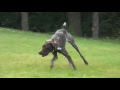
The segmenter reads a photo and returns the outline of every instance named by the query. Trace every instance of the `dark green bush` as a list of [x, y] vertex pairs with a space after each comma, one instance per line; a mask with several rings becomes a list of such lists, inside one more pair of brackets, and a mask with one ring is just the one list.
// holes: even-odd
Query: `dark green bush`
[[[60, 28], [61, 28], [62, 25], [64, 21], [67, 21], [67, 16], [65, 16], [64, 12], [29, 12], [28, 17], [29, 15], [28, 21], [29, 19], [29, 29], [30, 31], [39, 32], [53, 32]], [[112, 37], [116, 38], [120, 37], [120, 12], [100, 12], [99, 15], [99, 36], [102, 37], [109, 37], [114, 38]], [[10, 28], [21, 29], [21, 13], [19, 12], [0, 12], [0, 27], [6, 27]], [[83, 35], [84, 36], [91, 37], [92, 35], [92, 12], [81, 12], [81, 24]], [[70, 32], [72, 32], [71, 29]]]

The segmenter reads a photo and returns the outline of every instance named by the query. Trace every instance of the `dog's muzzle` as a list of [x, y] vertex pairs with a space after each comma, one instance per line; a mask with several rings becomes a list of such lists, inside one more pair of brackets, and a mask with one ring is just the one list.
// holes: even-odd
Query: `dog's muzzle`
[[41, 55], [42, 55], [43, 58], [44, 56], [42, 52], [37, 52]]
[[43, 56], [41, 57], [47, 56], [49, 54], [44, 54], [41, 52], [37, 52], [41, 55]]
[[41, 52], [37, 52], [41, 55], [43, 54]]

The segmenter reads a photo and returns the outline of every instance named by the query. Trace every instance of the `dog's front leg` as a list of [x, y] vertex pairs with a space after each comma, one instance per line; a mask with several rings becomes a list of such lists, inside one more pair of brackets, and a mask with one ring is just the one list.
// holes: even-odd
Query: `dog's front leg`
[[52, 51], [53, 57], [51, 60], [51, 63], [50, 68], [52, 69], [54, 65], [54, 61], [59, 58], [57, 56], [57, 51], [54, 51], [53, 53]]

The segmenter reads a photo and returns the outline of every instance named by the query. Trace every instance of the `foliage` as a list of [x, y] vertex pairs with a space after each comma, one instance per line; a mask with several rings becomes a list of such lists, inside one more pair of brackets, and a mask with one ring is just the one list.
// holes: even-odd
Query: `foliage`
[[106, 12], [101, 12], [100, 15], [100, 36], [103, 37], [116, 37], [114, 38], [119, 37], [120, 37], [120, 13], [118, 12], [110, 12], [104, 13]]
[[0, 12], [0, 27], [6, 27], [13, 28], [20, 29], [20, 25], [21, 21], [20, 16], [21, 18], [20, 13], [21, 12]]
[[[59, 28], [61, 28], [62, 23], [65, 21], [64, 13], [60, 12], [29, 12], [29, 27], [31, 31], [40, 32], [52, 32]], [[18, 29], [20, 29], [21, 25], [20, 27], [21, 23], [20, 25], [21, 21], [21, 17], [20, 14], [21, 16], [20, 12], [0, 12], [0, 26], [3, 27], [8, 27]]]
[[39, 12], [35, 13], [29, 13], [29, 19], [30, 29], [32, 29], [34, 31], [39, 30], [37, 31], [44, 32], [52, 32], [59, 28], [61, 28], [61, 26], [64, 21], [64, 14], [60, 12]]
[[85, 37], [88, 36], [86, 37], [91, 37], [92, 35], [92, 29], [91, 31], [92, 27], [92, 12], [82, 12], [81, 15], [81, 25], [82, 23], [83, 36]]
[[[64, 12], [29, 12], [29, 25], [30, 31], [39, 32], [54, 32], [56, 29], [61, 28], [62, 25], [64, 21], [67, 21], [67, 15], [66, 13], [66, 17]], [[99, 15], [99, 20], [100, 20], [99, 25], [100, 27], [99, 26], [100, 37], [106, 37], [115, 38], [119, 38], [120, 36], [120, 12], [100, 12]], [[0, 12], [0, 26], [3, 27], [7, 27], [17, 29], [21, 29], [21, 16], [20, 12]], [[83, 37], [91, 37], [92, 35], [92, 12], [81, 12], [81, 24], [83, 25], [81, 25], [83, 32], [82, 30], [83, 34]], [[70, 29], [69, 31], [73, 33], [74, 32]]]

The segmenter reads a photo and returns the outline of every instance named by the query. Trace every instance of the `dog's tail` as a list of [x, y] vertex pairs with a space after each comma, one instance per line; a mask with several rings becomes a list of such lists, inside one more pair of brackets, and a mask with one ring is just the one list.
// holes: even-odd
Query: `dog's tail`
[[63, 26], [66, 26], [66, 22], [65, 23], [64, 21]]
[[62, 26], [63, 30], [64, 28], [65, 30], [67, 25], [65, 21]]

